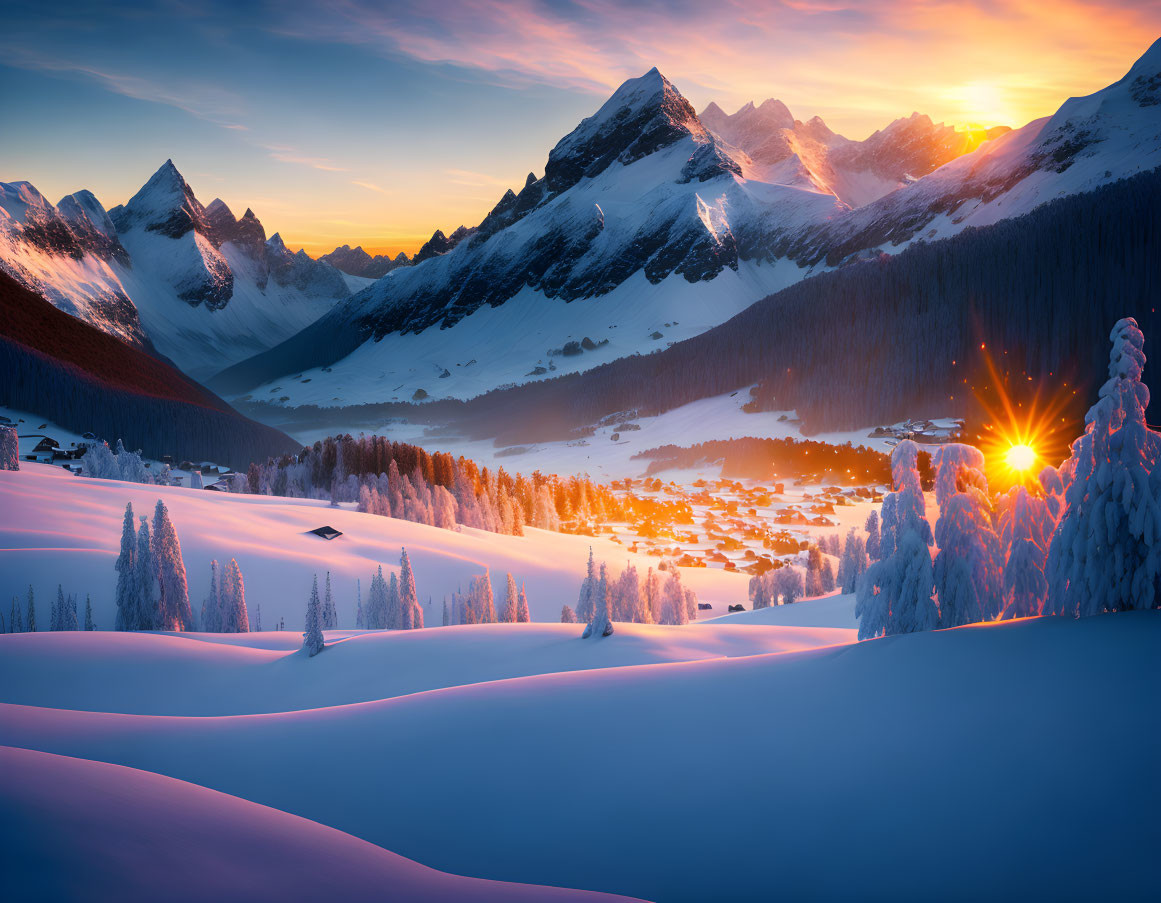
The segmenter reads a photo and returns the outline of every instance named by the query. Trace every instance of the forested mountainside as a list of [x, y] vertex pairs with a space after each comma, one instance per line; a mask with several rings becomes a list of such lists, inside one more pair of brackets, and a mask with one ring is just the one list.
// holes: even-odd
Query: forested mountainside
[[90, 431], [111, 442], [121, 438], [129, 448], [139, 448], [152, 458], [168, 454], [193, 460], [212, 460], [241, 467], [253, 460], [295, 449], [295, 443], [282, 432], [243, 417], [221, 399], [167, 363], [65, 313], [6, 274], [0, 275], [0, 403], [31, 412], [78, 432]]
[[[486, 394], [467, 402], [373, 405], [333, 409], [253, 407], [273, 423], [382, 422], [388, 417], [447, 424], [473, 437], [497, 437], [508, 444], [561, 438], [614, 413], [657, 414], [692, 401], [759, 384], [758, 405], [771, 409], [797, 409], [809, 431], [863, 427], [911, 416], [969, 414], [984, 365], [981, 345], [1003, 373], [1038, 384], [1064, 376], [1084, 399], [1092, 396], [1105, 378], [1105, 336], [1117, 318], [1135, 316], [1146, 334], [1158, 334], [1155, 302], [1161, 290], [1161, 171], [1153, 170], [1088, 193], [1056, 200], [1021, 217], [966, 231], [950, 239], [916, 244], [900, 254], [859, 262], [796, 284], [762, 300], [720, 326], [652, 355], [628, 357], [584, 372]], [[1156, 384], [1157, 364], [1146, 365], [1145, 382]]]

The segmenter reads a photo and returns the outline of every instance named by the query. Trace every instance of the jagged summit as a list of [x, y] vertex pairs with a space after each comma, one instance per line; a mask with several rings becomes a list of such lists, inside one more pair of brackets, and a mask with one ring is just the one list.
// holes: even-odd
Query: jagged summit
[[655, 67], [643, 76], [625, 81], [593, 116], [586, 118], [568, 135], [561, 139], [549, 154], [544, 177], [549, 193], [556, 194], [566, 190], [583, 178], [597, 176], [615, 162], [627, 165], [685, 138], [692, 138], [700, 144], [713, 141], [690, 104], [681, 94]]
[[191, 188], [171, 160], [167, 159], [136, 194], [123, 206], [110, 211], [110, 215], [119, 233], [135, 227], [140, 227], [178, 239], [190, 231], [197, 231], [205, 235], [209, 230], [205, 209], [197, 200]]

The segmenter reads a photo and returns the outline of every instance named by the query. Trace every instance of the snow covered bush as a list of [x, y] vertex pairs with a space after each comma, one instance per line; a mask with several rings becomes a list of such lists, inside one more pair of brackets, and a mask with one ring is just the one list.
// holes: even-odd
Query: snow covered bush
[[111, 451], [106, 442], [98, 442], [88, 447], [81, 459], [83, 476], [147, 484], [154, 482], [139, 452], [130, 452], [125, 449], [122, 441], [118, 439], [115, 451]]
[[1118, 320], [1111, 333], [1109, 378], [1099, 391], [1099, 399], [1087, 413], [1084, 434], [1073, 443], [1070, 458], [1063, 469], [1072, 477], [1064, 493], [1064, 511], [1052, 538], [1047, 557], [1048, 601], [1044, 612], [1077, 617], [1112, 611], [1161, 608], [1158, 582], [1161, 577], [1161, 467], [1156, 466], [1161, 449], [1161, 435], [1148, 428], [1145, 415], [1150, 392], [1141, 380], [1145, 361], [1143, 336], [1134, 319]]
[[19, 470], [19, 459], [18, 436], [16, 428], [7, 426], [0, 426], [0, 470], [7, 470], [12, 471]]

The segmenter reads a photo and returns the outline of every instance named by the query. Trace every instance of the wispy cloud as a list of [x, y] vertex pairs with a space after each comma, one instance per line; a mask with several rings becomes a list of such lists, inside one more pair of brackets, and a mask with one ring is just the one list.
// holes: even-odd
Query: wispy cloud
[[185, 79], [170, 81], [131, 74], [52, 55], [10, 42], [1, 42], [0, 56], [8, 66], [29, 70], [77, 76], [94, 82], [112, 93], [139, 100], [167, 105], [226, 129], [244, 131], [248, 128], [237, 120], [244, 117], [245, 104], [237, 94], [219, 86], [196, 80]]
[[352, 185], [383, 194], [390, 194], [394, 192], [371, 182], [362, 180], [354, 180], [350, 180]]
[[348, 168], [338, 165], [327, 158], [305, 154], [292, 147], [281, 145], [259, 145], [266, 150], [271, 158], [280, 162], [305, 166], [325, 172], [347, 172]]
[[1069, 94], [1098, 88], [1118, 76], [1161, 30], [1161, 2], [1150, 0], [788, 0], [777, 2], [683, 0], [630, 2], [620, 0], [448, 0], [423, 5], [383, 4], [373, 0], [336, 0], [323, 18], [313, 4], [290, 6], [271, 28], [305, 39], [341, 42], [429, 63], [462, 66], [500, 84], [546, 84], [600, 94], [656, 65], [695, 100], [721, 99], [727, 103], [778, 96], [807, 115], [821, 111], [871, 124], [917, 109], [953, 119], [970, 111], [937, 105], [954, 93], [953, 86], [983, 80], [1000, 84], [1023, 79], [1026, 107], [1015, 103], [988, 113], [1029, 117], [1049, 112]]

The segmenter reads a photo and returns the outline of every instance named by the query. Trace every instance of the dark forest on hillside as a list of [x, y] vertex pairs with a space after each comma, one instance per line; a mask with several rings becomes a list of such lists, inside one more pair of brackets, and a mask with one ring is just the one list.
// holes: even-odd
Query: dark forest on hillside
[[279, 431], [241, 416], [222, 400], [169, 365], [61, 311], [0, 272], [0, 403], [31, 412], [77, 432], [91, 431], [112, 444], [120, 438], [128, 449], [140, 449], [150, 458], [171, 454], [175, 459], [206, 460], [238, 466], [297, 448], [294, 441]]

